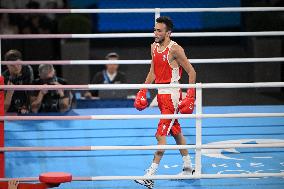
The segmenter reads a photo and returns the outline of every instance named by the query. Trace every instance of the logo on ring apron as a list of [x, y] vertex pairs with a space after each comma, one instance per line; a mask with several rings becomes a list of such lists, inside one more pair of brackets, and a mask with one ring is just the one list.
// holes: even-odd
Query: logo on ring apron
[[[202, 149], [202, 155], [206, 156], [206, 162], [210, 162], [208, 166], [210, 166], [213, 172], [219, 174], [225, 174], [232, 173], [230, 174], [255, 173], [279, 173], [283, 170], [284, 164], [283, 158], [280, 158], [279, 153], [282, 152], [280, 148], [272, 148], [274, 149], [270, 148], [242, 148], [210, 149]], [[207, 143], [209, 145], [239, 144], [264, 144], [283, 143], [284, 141], [283, 139], [238, 139], [236, 140], [230, 140]]]

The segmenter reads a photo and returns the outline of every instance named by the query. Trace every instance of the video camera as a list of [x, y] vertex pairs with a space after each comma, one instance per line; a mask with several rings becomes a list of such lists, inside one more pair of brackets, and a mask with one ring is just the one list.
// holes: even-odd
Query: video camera
[[54, 77], [46, 79], [43, 80], [43, 84], [54, 85], [54, 83], [58, 81], [56, 76], [54, 76]]
[[[43, 80], [43, 84], [51, 85], [55, 85], [55, 82], [59, 81], [58, 80], [56, 76], [54, 76], [54, 77]], [[59, 96], [58, 91], [54, 90], [50, 90], [49, 92], [48, 90], [48, 94], [51, 96], [58, 96], [58, 94]]]

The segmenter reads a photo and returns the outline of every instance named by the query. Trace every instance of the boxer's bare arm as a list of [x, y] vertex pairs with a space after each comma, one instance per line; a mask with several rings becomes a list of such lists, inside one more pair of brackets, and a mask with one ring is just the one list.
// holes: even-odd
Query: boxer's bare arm
[[154, 44], [155, 43], [151, 44], [151, 55], [152, 59], [151, 62], [151, 66], [145, 81], [146, 84], [150, 84], [153, 83], [154, 79], [155, 80], [154, 68], [153, 61], [153, 52]]
[[184, 49], [179, 45], [174, 45], [172, 48], [172, 52], [174, 57], [178, 64], [182, 66], [187, 73], [189, 77], [189, 83], [194, 84], [196, 81], [196, 73], [193, 67], [188, 60], [188, 59], [185, 54]]

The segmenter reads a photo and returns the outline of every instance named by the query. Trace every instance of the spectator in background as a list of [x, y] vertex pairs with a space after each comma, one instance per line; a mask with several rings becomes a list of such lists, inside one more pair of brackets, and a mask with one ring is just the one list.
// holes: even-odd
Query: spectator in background
[[19, 31], [18, 27], [11, 22], [10, 15], [8, 14], [0, 14], [0, 34], [15, 34], [19, 33]]
[[69, 0], [1, 0], [0, 2], [0, 6], [4, 8], [15, 9], [25, 8], [26, 5], [32, 1], [34, 2], [38, 2], [41, 9], [42, 8], [43, 8], [45, 4], [51, 1], [56, 1], [57, 5], [58, 3], [58, 8], [68, 8]]
[[[21, 33], [25, 34], [29, 34], [33, 33], [36, 34], [40, 32], [38, 32], [39, 22], [39, 15], [37, 14], [24, 14], [22, 20], [19, 24], [20, 29]], [[26, 7], [24, 8], [31, 9], [38, 9], [40, 8], [40, 4], [38, 2], [30, 0], [26, 5]]]
[[[58, 4], [56, 0], [49, 0], [45, 3], [44, 8], [47, 9], [57, 9], [59, 8]], [[53, 13], [49, 13], [45, 15], [51, 20], [55, 20], [56, 16], [57, 15]]]
[[[50, 18], [45, 15], [37, 14], [26, 14], [22, 19], [22, 20], [19, 24], [21, 29], [21, 33], [26, 34], [44, 34], [55, 33], [56, 27], [56, 23], [50, 19]], [[27, 10], [28, 9], [39, 9], [40, 7], [40, 3], [36, 1], [32, 0], [26, 5]]]
[[[11, 65], [7, 65], [8, 69], [2, 73], [4, 79], [5, 85], [27, 85], [31, 84], [34, 78], [32, 67], [28, 65], [13, 64]], [[28, 113], [30, 110], [29, 96], [27, 91], [19, 91], [9, 90], [5, 92], [4, 108], [5, 112], [14, 112], [24, 114], [24, 113]], [[16, 50], [9, 50], [5, 55], [4, 59], [7, 61], [21, 61], [22, 59], [22, 55], [20, 51]]]
[[27, 4], [29, 0], [1, 0], [0, 3], [0, 5], [1, 7], [11, 9], [24, 8], [25, 4]]
[[[107, 64], [106, 67], [106, 69], [102, 71], [97, 73], [93, 78], [91, 82], [93, 84], [115, 84], [126, 83], [126, 78], [124, 73], [119, 71], [118, 72], [119, 65], [117, 64]], [[110, 53], [105, 56], [106, 60], [117, 60], [119, 59], [119, 55], [117, 53], [113, 52]], [[84, 96], [86, 98], [98, 97], [98, 91], [89, 91], [85, 93]]]
[[[69, 91], [59, 89], [61, 90], [49, 90], [51, 91], [46, 90], [34, 91], [31, 95], [31, 108], [32, 112], [36, 113], [39, 112], [65, 112], [69, 110], [71, 106], [72, 97], [72, 93]], [[39, 66], [38, 70], [39, 74], [39, 78], [33, 81], [34, 86], [35, 85], [66, 85], [67, 83], [64, 79], [56, 76], [56, 73], [53, 66], [51, 65], [43, 64]]]

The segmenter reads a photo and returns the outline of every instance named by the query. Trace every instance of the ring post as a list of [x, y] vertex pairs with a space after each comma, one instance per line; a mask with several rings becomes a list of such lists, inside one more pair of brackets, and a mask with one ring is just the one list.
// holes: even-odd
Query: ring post
[[0, 78], [2, 74], [1, 65], [2, 67], [2, 48], [1, 44], [2, 40], [0, 37]]
[[154, 24], [156, 21], [156, 19], [160, 17], [160, 8], [155, 8], [155, 19]]
[[[4, 152], [0, 152], [0, 178], [4, 178], [5, 174], [5, 165]], [[3, 91], [1, 86], [0, 88], [0, 116], [4, 116], [4, 89]], [[1, 121], [0, 122], [0, 147], [4, 147], [4, 120], [3, 120]], [[1, 74], [1, 42], [1, 38], [0, 40], [0, 86], [3, 85], [4, 85], [4, 78]]]
[[195, 174], [197, 177], [201, 177], [201, 171], [202, 165], [201, 156], [202, 136], [202, 121], [201, 117], [202, 113], [202, 90], [201, 83], [197, 83], [196, 86], [196, 124], [196, 144], [195, 163]]

